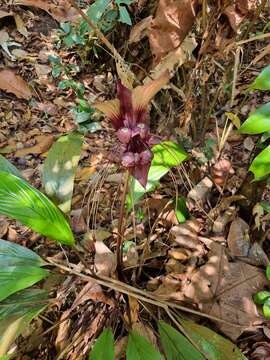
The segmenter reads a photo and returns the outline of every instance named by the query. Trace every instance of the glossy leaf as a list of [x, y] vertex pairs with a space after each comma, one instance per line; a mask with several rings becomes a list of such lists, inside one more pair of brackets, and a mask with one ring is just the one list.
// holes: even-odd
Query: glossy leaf
[[42, 290], [34, 289], [29, 289], [13, 295], [9, 297], [4, 301], [1, 302], [0, 311], [0, 358], [4, 357], [6, 353], [9, 349], [13, 342], [15, 341], [16, 337], [20, 335], [28, 325], [30, 321], [42, 311], [44, 310], [47, 305], [47, 300], [48, 296], [46, 292]]
[[260, 291], [254, 295], [254, 301], [255, 303], [260, 305], [264, 304], [265, 301], [269, 298], [270, 298], [270, 292], [268, 291]]
[[270, 102], [265, 104], [260, 107], [254, 112], [250, 114], [248, 118], [242, 125], [239, 130], [240, 133], [245, 134], [258, 134], [269, 131], [270, 129]]
[[189, 215], [189, 211], [186, 205], [186, 202], [184, 197], [179, 197], [176, 201], [176, 198], [174, 202], [175, 207], [175, 211], [177, 219], [180, 224], [185, 222], [188, 219]]
[[260, 90], [270, 90], [270, 65], [267, 66], [267, 67], [263, 69], [259, 75], [251, 85], [252, 90], [253, 89]]
[[158, 326], [160, 338], [167, 360], [204, 360], [204, 357], [181, 333], [163, 321], [159, 321]]
[[268, 265], [266, 269], [266, 276], [269, 281], [270, 279], [270, 265]]
[[258, 180], [263, 177], [269, 174], [270, 172], [270, 145], [267, 147], [261, 152], [257, 156], [253, 161], [250, 166], [249, 171], [253, 172], [254, 176], [255, 174], [255, 179]]
[[22, 176], [20, 172], [18, 170], [13, 164], [0, 154], [0, 171], [1, 171], [5, 172], [10, 173], [18, 177], [21, 177], [22, 179]]
[[47, 195], [51, 198], [56, 201], [61, 210], [66, 213], [70, 211], [73, 191], [75, 174], [80, 157], [82, 145], [82, 135], [75, 133], [60, 137], [56, 143], [52, 147], [49, 152], [43, 167], [42, 178], [44, 188]]
[[25, 247], [12, 242], [0, 239], [0, 269], [7, 266], [25, 265], [36, 266], [40, 267], [46, 264], [41, 257], [39, 257], [36, 253]]
[[127, 197], [128, 210], [131, 210], [133, 205], [137, 203], [142, 196], [147, 192], [151, 191], [156, 186], [159, 184], [159, 180], [173, 167], [180, 165], [183, 161], [187, 159], [187, 153], [183, 150], [181, 146], [171, 141], [165, 141], [152, 147], [152, 150], [154, 155], [149, 172], [148, 177], [148, 181], [145, 189], [138, 181], [132, 178], [131, 184], [131, 188], [130, 192]]
[[113, 334], [111, 329], [105, 329], [98, 338], [89, 356], [89, 360], [105, 360], [103, 359], [109, 360], [113, 360], [115, 359], [114, 352], [114, 339]]
[[232, 342], [206, 327], [199, 325], [194, 322], [189, 320], [178, 319], [187, 334], [194, 342], [205, 356], [208, 360], [248, 360], [242, 353]]
[[269, 319], [270, 317], [270, 299], [267, 299], [263, 305], [263, 315], [267, 318]]
[[31, 186], [26, 181], [15, 176], [4, 172], [0, 172], [0, 214], [13, 218], [17, 220], [39, 233], [64, 244], [70, 245], [74, 245], [74, 239], [69, 225], [66, 219], [59, 209], [43, 194]]
[[127, 347], [126, 360], [163, 360], [162, 356], [161, 355], [146, 338], [140, 335], [136, 332], [135, 331], [131, 331], [128, 338], [128, 343]]

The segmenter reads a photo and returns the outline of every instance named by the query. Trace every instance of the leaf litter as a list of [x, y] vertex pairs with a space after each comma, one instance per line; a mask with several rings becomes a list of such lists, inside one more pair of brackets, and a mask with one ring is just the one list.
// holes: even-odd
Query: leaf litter
[[[263, 271], [269, 260], [269, 226], [259, 208], [255, 208], [256, 224], [243, 209], [239, 183], [246, 177], [249, 157], [254, 149], [254, 137], [243, 138], [232, 129], [221, 155], [218, 142], [226, 125], [226, 113], [234, 114], [238, 122], [244, 120], [247, 113], [265, 100], [269, 101], [268, 95], [253, 94], [245, 101], [240, 88], [247, 86], [269, 59], [267, 50], [263, 58], [256, 58], [267, 45], [266, 41], [260, 40], [246, 44], [237, 77], [237, 95], [231, 103], [230, 90], [235, 58], [236, 41], [248, 38], [244, 31], [254, 13], [254, 1], [220, 2], [221, 8], [209, 1], [205, 19], [200, 2], [161, 1], [150, 6], [141, 1], [128, 7], [134, 24], [130, 29], [121, 24], [120, 40], [109, 39], [124, 57], [125, 52], [121, 45], [129, 41], [130, 53], [127, 57], [138, 80], [146, 82], [158, 78], [166, 69], [174, 76], [152, 103], [151, 116], [151, 127], [161, 126], [170, 137], [180, 139], [191, 157], [180, 173], [175, 169], [164, 177], [156, 190], [140, 200], [131, 219], [127, 217], [123, 253], [125, 282], [134, 288], [147, 289], [156, 299], [184, 305], [225, 321], [205, 320], [204, 325], [224, 335], [238, 344], [250, 358], [267, 358], [269, 351], [266, 336], [261, 330], [265, 325], [265, 320], [254, 305], [252, 297], [258, 291], [269, 287]], [[65, 66], [89, 61], [74, 78], [84, 83], [87, 100], [112, 99], [115, 92], [114, 84], [117, 76], [130, 81], [123, 64], [116, 70], [107, 53], [78, 51], [77, 44], [68, 50], [63, 46], [55, 46], [57, 22], [78, 22], [78, 12], [67, 2], [17, 0], [12, 6], [3, 6], [0, 12], [0, 27], [6, 47], [1, 49], [0, 69], [0, 149], [37, 189], [42, 187], [41, 170], [53, 141], [63, 134], [79, 128], [70, 109], [78, 104], [72, 90], [64, 91], [58, 88], [58, 80], [52, 77], [49, 55], [59, 55]], [[115, 140], [107, 120], [101, 118], [102, 130], [85, 136], [73, 190], [71, 218], [78, 221], [76, 235], [78, 249], [60, 251], [50, 240], [36, 235], [23, 226], [6, 218], [0, 220], [0, 236], [36, 250], [41, 256], [68, 266], [75, 271], [90, 273], [116, 280], [118, 276], [116, 266], [117, 220], [119, 208], [119, 190], [122, 179], [121, 172], [105, 163], [110, 153], [115, 151]], [[62, 270], [66, 280], [52, 288], [52, 305], [45, 311], [45, 317], [33, 322], [44, 333], [42, 342], [26, 351], [21, 338], [16, 342], [20, 355], [39, 359], [52, 356], [68, 359], [86, 358], [95, 339], [104, 326], [113, 326], [117, 337], [118, 353], [123, 353], [127, 343], [127, 325], [130, 321], [134, 330], [142, 334], [158, 349], [159, 340], [155, 323], [149, 314], [160, 315], [156, 310], [132, 296], [128, 298], [112, 288], [108, 290], [93, 281], [82, 281], [71, 273], [68, 278]], [[192, 131], [202, 138], [206, 122], [205, 136], [216, 140], [217, 146], [205, 150], [194, 137], [194, 146], [207, 158], [204, 164], [188, 146]], [[173, 201], [177, 191], [185, 196], [191, 217], [183, 224], [178, 223]], [[254, 16], [254, 32], [262, 30], [265, 19], [259, 15], [258, 22]], [[263, 193], [263, 201], [269, 201], [269, 192]], [[247, 333], [258, 340], [244, 340]], [[223, 88], [216, 99], [216, 93], [221, 83]], [[6, 20], [16, 17], [17, 25]], [[60, 75], [61, 80], [66, 80], [65, 75]], [[257, 59], [249, 68], [252, 59]], [[260, 233], [263, 225], [264, 236]]]

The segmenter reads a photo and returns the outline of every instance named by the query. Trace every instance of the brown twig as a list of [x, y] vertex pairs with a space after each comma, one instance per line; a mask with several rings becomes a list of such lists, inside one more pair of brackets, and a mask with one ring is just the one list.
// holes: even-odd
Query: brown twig
[[122, 259], [123, 252], [122, 248], [123, 242], [124, 233], [123, 235], [124, 230], [125, 216], [125, 210], [126, 196], [128, 191], [129, 179], [129, 175], [128, 171], [127, 171], [124, 176], [124, 186], [121, 198], [121, 203], [119, 219], [118, 227], [117, 246], [116, 255], [117, 253], [117, 266], [119, 274], [120, 274], [122, 267]]

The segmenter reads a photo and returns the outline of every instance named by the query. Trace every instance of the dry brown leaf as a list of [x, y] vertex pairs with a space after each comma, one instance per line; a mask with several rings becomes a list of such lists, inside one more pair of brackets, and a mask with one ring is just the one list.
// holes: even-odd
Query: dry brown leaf
[[15, 156], [18, 157], [23, 157], [29, 154], [40, 154], [44, 153], [49, 150], [54, 140], [54, 136], [52, 135], [46, 134], [48, 135], [43, 135], [37, 136], [35, 137], [36, 143], [36, 145], [26, 148], [20, 149], [15, 152]]
[[249, 330], [253, 330], [264, 321], [259, 314], [252, 298], [254, 294], [269, 283], [262, 270], [258, 268], [242, 262], [229, 262], [226, 255], [223, 246], [213, 242], [209, 253], [208, 262], [199, 269], [191, 278], [190, 283], [185, 284], [183, 288], [183, 293], [188, 300], [197, 303], [202, 311], [239, 326], [234, 326], [219, 322], [216, 323], [220, 330], [234, 341], [240, 336], [243, 331]]
[[98, 275], [110, 276], [115, 272], [116, 268], [116, 261], [115, 256], [107, 246], [101, 241], [96, 241], [95, 244], [95, 255], [94, 262], [97, 272]]
[[200, 203], [200, 204], [204, 202], [209, 194], [211, 189], [212, 189], [213, 183], [208, 177], [203, 178], [198, 184], [196, 184], [192, 190], [188, 193], [187, 197], [188, 201], [192, 204]]
[[5, 17], [12, 16], [14, 15], [10, 12], [8, 12], [0, 10], [0, 19], [1, 19]]
[[140, 21], [140, 22], [134, 25], [131, 30], [129, 38], [129, 43], [134, 43], [138, 42], [148, 35], [149, 28], [152, 20], [152, 16], [148, 16]]
[[76, 173], [76, 180], [83, 181], [88, 181], [91, 175], [93, 175], [96, 171], [96, 167], [94, 166], [91, 166], [87, 167], [79, 168]]
[[23, 20], [20, 15], [16, 14], [15, 13], [14, 17], [17, 29], [19, 33], [26, 37], [28, 37], [28, 32], [23, 21]]
[[247, 256], [250, 246], [249, 230], [249, 226], [245, 221], [240, 218], [236, 218], [231, 224], [229, 232], [227, 241], [230, 253], [233, 256]]
[[254, 343], [253, 348], [254, 350], [250, 356], [250, 359], [253, 360], [269, 360], [270, 358], [270, 344], [266, 342], [264, 342]]
[[58, 4], [56, 4], [52, 1], [48, 0], [14, 0], [13, 3], [15, 5], [20, 5], [32, 7], [39, 8], [43, 10], [49, 14], [56, 20], [60, 22], [63, 21], [70, 21], [72, 22], [77, 21], [78, 17], [79, 18], [77, 11], [73, 8], [71, 6], [67, 1], [64, 1], [58, 0]]
[[160, 0], [155, 17], [152, 21], [151, 27], [149, 31], [149, 39], [152, 53], [155, 58], [155, 62], [159, 63], [162, 58], [172, 51], [179, 47], [192, 27], [193, 23], [195, 19], [198, 2], [197, 0]]
[[15, 74], [12, 70], [7, 69], [3, 69], [5, 70], [0, 71], [0, 89], [6, 91], [15, 95], [19, 98], [25, 99], [27, 100], [31, 98], [32, 96], [31, 90], [21, 76]]

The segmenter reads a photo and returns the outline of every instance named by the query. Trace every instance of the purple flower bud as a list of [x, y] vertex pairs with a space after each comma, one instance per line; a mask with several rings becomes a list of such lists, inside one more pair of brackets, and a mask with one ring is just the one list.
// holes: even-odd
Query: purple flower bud
[[127, 152], [123, 154], [122, 159], [122, 165], [125, 167], [133, 167], [135, 165], [135, 161], [134, 154], [131, 152]]
[[140, 162], [142, 165], [150, 163], [153, 157], [153, 155], [151, 151], [150, 150], [146, 150], [140, 153]]
[[125, 127], [121, 128], [117, 131], [117, 136], [120, 141], [121, 142], [126, 144], [130, 141], [132, 132], [131, 131], [129, 128]]

